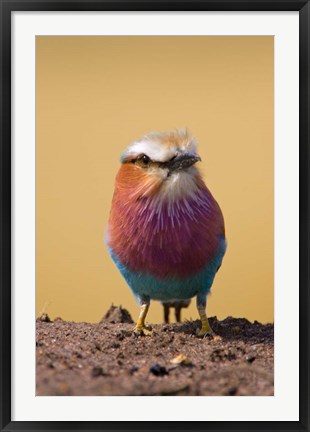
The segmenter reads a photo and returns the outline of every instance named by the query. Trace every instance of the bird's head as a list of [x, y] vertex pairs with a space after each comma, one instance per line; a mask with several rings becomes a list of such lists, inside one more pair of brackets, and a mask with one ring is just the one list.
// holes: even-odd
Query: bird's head
[[201, 184], [201, 180], [199, 172], [195, 165], [201, 159], [196, 151], [197, 145], [195, 139], [186, 130], [180, 129], [169, 132], [153, 132], [143, 137], [128, 147], [121, 155], [121, 161], [122, 165], [120, 169], [116, 180], [118, 188], [123, 190], [127, 188], [129, 195], [137, 199], [150, 197], [158, 199], [173, 201], [193, 193]]

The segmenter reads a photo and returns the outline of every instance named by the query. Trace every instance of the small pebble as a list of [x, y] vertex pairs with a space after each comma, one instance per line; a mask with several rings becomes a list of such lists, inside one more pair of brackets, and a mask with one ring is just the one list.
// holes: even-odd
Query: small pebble
[[94, 366], [91, 372], [91, 375], [94, 377], [102, 376], [106, 376], [107, 375], [104, 371], [102, 367], [98, 366], [95, 367]]
[[156, 376], [163, 376], [168, 374], [168, 373], [167, 369], [163, 366], [156, 364], [157, 365], [153, 365], [150, 369], [150, 372]]
[[114, 342], [111, 344], [111, 348], [119, 348], [120, 346], [120, 344], [116, 342]]
[[235, 386], [234, 386], [230, 388], [229, 389], [227, 393], [228, 396], [235, 396], [238, 390], [239, 389]]
[[170, 363], [180, 365], [191, 366], [192, 364], [192, 363], [185, 355], [181, 354], [180, 354], [174, 358], [170, 361]]

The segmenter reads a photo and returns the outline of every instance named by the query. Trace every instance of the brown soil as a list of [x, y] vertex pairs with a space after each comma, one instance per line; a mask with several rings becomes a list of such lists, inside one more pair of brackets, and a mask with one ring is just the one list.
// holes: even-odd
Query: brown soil
[[135, 337], [132, 333], [133, 324], [128, 312], [120, 308], [112, 307], [99, 324], [67, 322], [57, 318], [52, 323], [46, 313], [36, 320], [37, 395], [141, 395], [145, 396], [164, 395], [273, 395], [273, 324], [263, 325], [257, 322], [251, 323], [247, 320], [229, 317], [220, 322], [216, 317], [208, 319], [218, 337], [200, 339], [195, 336], [196, 328], [200, 325], [199, 321], [188, 321], [183, 323], [154, 325], [152, 336]]

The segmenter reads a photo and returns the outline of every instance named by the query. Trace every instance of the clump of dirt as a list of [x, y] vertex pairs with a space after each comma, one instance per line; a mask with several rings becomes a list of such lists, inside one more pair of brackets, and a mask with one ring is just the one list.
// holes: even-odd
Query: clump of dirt
[[52, 321], [47, 313], [43, 312], [37, 319], [38, 321], [47, 322], [52, 322]]
[[222, 321], [215, 317], [208, 319], [217, 337], [198, 339], [194, 333], [200, 325], [200, 321], [189, 321], [175, 324], [153, 325], [152, 336], [136, 336], [132, 334], [133, 324], [121, 321], [131, 318], [129, 313], [124, 313], [124, 309], [112, 306], [99, 324], [69, 322], [61, 320], [52, 322], [36, 320], [37, 395], [138, 395], [143, 396], [162, 395], [185, 396], [194, 395], [273, 395], [274, 390], [273, 381], [273, 324], [251, 323], [245, 319], [229, 317]]
[[111, 306], [104, 316], [100, 322], [101, 323], [113, 323], [111, 324], [120, 323], [127, 323], [131, 324], [134, 322], [129, 312], [121, 306], [119, 307], [115, 306], [112, 304]]

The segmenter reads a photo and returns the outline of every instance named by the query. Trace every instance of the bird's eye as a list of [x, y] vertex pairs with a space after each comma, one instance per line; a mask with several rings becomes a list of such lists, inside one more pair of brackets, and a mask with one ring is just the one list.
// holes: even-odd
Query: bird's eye
[[142, 155], [141, 160], [144, 164], [148, 164], [150, 162], [150, 158], [146, 155]]

